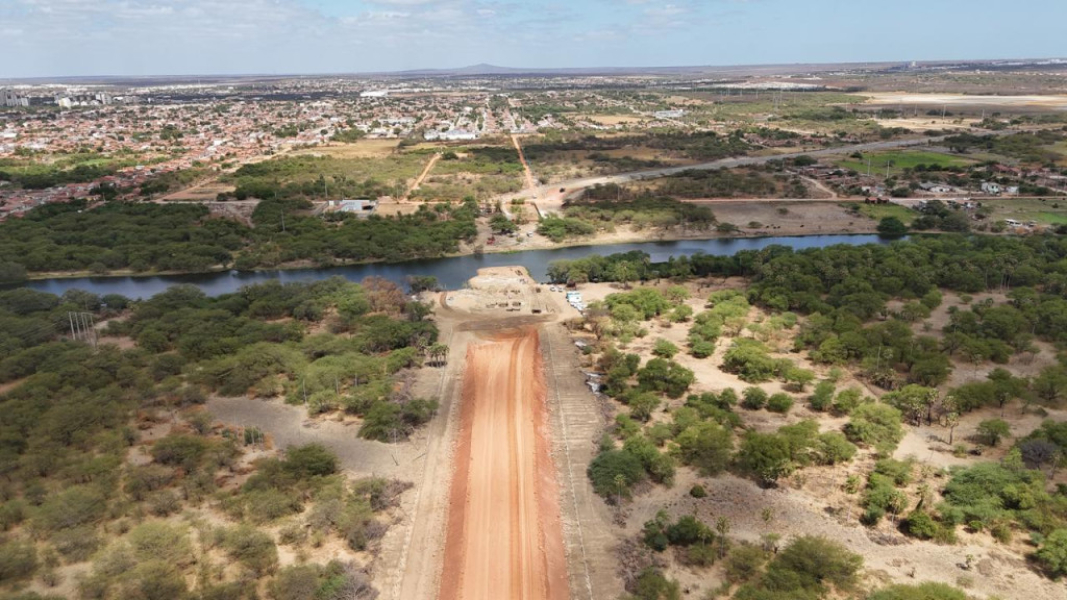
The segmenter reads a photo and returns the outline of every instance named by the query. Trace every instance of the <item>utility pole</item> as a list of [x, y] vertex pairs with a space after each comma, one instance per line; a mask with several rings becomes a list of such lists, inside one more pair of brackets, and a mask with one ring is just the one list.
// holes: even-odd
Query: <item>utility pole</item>
[[95, 321], [93, 315], [90, 313], [85, 313], [86, 317], [88, 318], [91, 343], [94, 349], [97, 347], [97, 332], [95, 328]]
[[72, 341], [83, 341], [92, 345], [94, 349], [97, 347], [97, 337], [94, 318], [91, 313], [81, 312], [68, 312], [68, 320], [70, 327]]

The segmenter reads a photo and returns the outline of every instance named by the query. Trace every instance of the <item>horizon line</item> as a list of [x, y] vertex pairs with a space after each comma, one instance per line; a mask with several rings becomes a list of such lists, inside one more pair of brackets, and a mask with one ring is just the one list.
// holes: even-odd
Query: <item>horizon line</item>
[[88, 79], [153, 79], [176, 78], [250, 78], [255, 77], [296, 78], [379, 76], [459, 72], [483, 67], [511, 71], [510, 75], [541, 72], [567, 72], [582, 71], [590, 73], [627, 70], [632, 71], [658, 71], [676, 69], [692, 70], [709, 69], [735, 69], [776, 67], [889, 65], [902, 64], [931, 65], [961, 63], [1029, 62], [1052, 61], [1064, 61], [1067, 65], [1067, 56], [1049, 56], [1047, 57], [1005, 58], [911, 59], [832, 62], [794, 62], [675, 65], [645, 66], [585, 66], [563, 67], [512, 67], [483, 62], [459, 67], [425, 67], [395, 70], [315, 72], [284, 72], [182, 73], [138, 74], [48, 75], [32, 76], [0, 77], [0, 82]]

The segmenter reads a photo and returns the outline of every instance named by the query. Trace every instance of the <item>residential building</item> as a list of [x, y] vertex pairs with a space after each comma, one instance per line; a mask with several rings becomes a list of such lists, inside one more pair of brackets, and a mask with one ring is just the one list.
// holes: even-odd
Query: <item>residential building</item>
[[345, 199], [341, 200], [330, 200], [327, 204], [327, 211], [332, 212], [340, 212], [344, 213], [355, 214], [361, 217], [367, 217], [374, 213], [378, 205], [377, 201], [369, 199]]
[[12, 89], [0, 89], [0, 105], [7, 108], [25, 107], [29, 105], [29, 99]]

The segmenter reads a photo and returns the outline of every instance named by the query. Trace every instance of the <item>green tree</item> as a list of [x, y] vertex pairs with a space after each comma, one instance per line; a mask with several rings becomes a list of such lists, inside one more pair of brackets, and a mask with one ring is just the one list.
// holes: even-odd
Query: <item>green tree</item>
[[624, 395], [622, 399], [631, 409], [630, 415], [633, 419], [643, 422], [647, 422], [655, 410], [660, 406], [661, 402], [660, 398], [655, 394], [650, 392], [641, 392], [636, 390], [632, 390]]
[[1002, 438], [1010, 435], [1011, 428], [1008, 423], [1000, 419], [991, 419], [980, 422], [977, 428], [978, 435], [991, 447], [997, 446]]
[[752, 386], [745, 389], [742, 394], [743, 398], [741, 405], [745, 408], [751, 410], [758, 410], [766, 406], [768, 399], [768, 393], [759, 387]]
[[628, 497], [630, 492], [629, 488], [619, 492], [617, 475], [622, 475], [627, 485], [631, 487], [645, 479], [645, 470], [639, 458], [628, 452], [617, 450], [607, 450], [598, 454], [590, 464], [588, 468], [588, 475], [596, 492], [604, 498], [611, 498], [618, 493], [622, 497]]
[[856, 582], [856, 576], [863, 563], [862, 557], [849, 551], [842, 545], [823, 537], [803, 536], [796, 539], [780, 552], [776, 556], [768, 567], [766, 586], [774, 590], [787, 591], [794, 589], [817, 590], [821, 592], [829, 585], [839, 590], [846, 591], [852, 588]]
[[494, 234], [507, 234], [514, 233], [518, 228], [513, 222], [504, 215], [500, 213], [497, 213], [490, 218], [489, 225]]
[[724, 557], [726, 552], [726, 539], [731, 527], [729, 519], [723, 515], [717, 518], [715, 527], [719, 537], [720, 543], [720, 558]]
[[818, 463], [825, 465], [833, 465], [849, 461], [855, 456], [857, 449], [844, 435], [838, 432], [827, 432], [819, 435], [817, 445]]
[[278, 555], [276, 546], [270, 535], [249, 525], [240, 525], [227, 531], [224, 537], [223, 546], [229, 556], [246, 567], [258, 577], [273, 572], [278, 562]]
[[792, 390], [798, 392], [803, 392], [806, 388], [815, 378], [815, 373], [811, 370], [794, 367], [791, 367], [784, 372], [783, 379]]
[[941, 582], [925, 582], [917, 585], [896, 584], [877, 590], [867, 597], [867, 600], [969, 600], [968, 595], [963, 591]]
[[938, 391], [934, 388], [926, 387], [912, 384], [906, 386], [900, 390], [888, 393], [883, 397], [883, 401], [897, 408], [904, 414], [916, 425], [920, 425], [923, 418], [930, 418], [932, 409], [938, 398]]
[[829, 411], [832, 407], [836, 388], [835, 383], [825, 380], [816, 384], [813, 394], [809, 399], [810, 405], [813, 410], [821, 412]]
[[679, 583], [669, 579], [658, 569], [654, 567], [646, 567], [638, 576], [633, 585], [633, 600], [680, 600], [681, 596]]
[[19, 541], [6, 541], [0, 545], [0, 582], [12, 582], [26, 579], [32, 576], [37, 567], [37, 552], [32, 544]]
[[768, 558], [768, 552], [757, 546], [741, 544], [731, 549], [725, 563], [725, 575], [728, 582], [735, 583], [743, 583], [751, 580], [761, 573], [762, 569]]
[[187, 597], [188, 587], [182, 575], [174, 565], [161, 560], [152, 560], [139, 564], [123, 578], [121, 597], [133, 600], [180, 600]]
[[904, 434], [901, 424], [901, 412], [895, 408], [886, 404], [873, 402], [860, 405], [852, 411], [851, 418], [844, 428], [845, 433], [849, 440], [858, 443], [873, 447], [883, 453], [892, 451], [902, 439]]
[[723, 471], [728, 464], [733, 446], [732, 433], [713, 421], [704, 421], [688, 427], [677, 436], [675, 440], [678, 446], [678, 453], [683, 462], [699, 469], [704, 476], [713, 476]]
[[332, 475], [338, 471], [338, 461], [336, 456], [322, 444], [313, 443], [302, 446], [288, 448], [285, 454], [284, 469], [300, 479], [307, 479], [312, 477]]
[[881, 219], [877, 227], [877, 231], [882, 235], [888, 237], [898, 237], [906, 235], [910, 229], [898, 218], [893, 216], [888, 216]]
[[769, 411], [783, 414], [788, 413], [794, 403], [793, 398], [787, 394], [783, 393], [776, 393], [771, 395], [767, 402], [767, 408]]
[[668, 340], [664, 339], [660, 339], [655, 342], [652, 352], [655, 356], [668, 359], [672, 358], [679, 352], [679, 348], [674, 344]]
[[672, 398], [679, 398], [685, 393], [695, 380], [694, 372], [671, 360], [660, 358], [655, 358], [648, 361], [644, 367], [638, 371], [637, 376], [641, 390], [661, 392]]
[[1053, 578], [1058, 578], [1067, 574], [1067, 529], [1060, 528], [1054, 531], [1047, 536], [1044, 542], [1034, 556], [1043, 569]]
[[764, 484], [773, 485], [778, 479], [791, 473], [794, 467], [791, 450], [788, 440], [781, 436], [774, 434], [766, 434], [755, 432], [748, 432], [743, 439], [737, 455], [738, 462], [742, 469], [756, 476]]

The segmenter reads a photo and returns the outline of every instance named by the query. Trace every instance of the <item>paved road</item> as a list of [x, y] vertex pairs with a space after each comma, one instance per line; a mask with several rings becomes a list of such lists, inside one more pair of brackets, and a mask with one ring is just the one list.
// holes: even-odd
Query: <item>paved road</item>
[[[765, 164], [772, 161], [798, 157], [803, 155], [817, 157], [846, 155], [856, 152], [866, 152], [936, 144], [945, 140], [948, 136], [938, 136], [913, 139], [882, 141], [808, 151], [767, 156], [751, 156], [730, 158], [692, 165], [661, 168], [609, 175], [580, 178], [552, 184], [548, 184], [501, 196], [499, 200], [505, 203], [515, 199], [534, 199], [542, 212], [559, 210], [564, 200], [587, 188], [597, 185], [622, 184], [674, 175], [690, 170], [713, 170]], [[1019, 131], [992, 132], [995, 135], [1005, 135]]]

